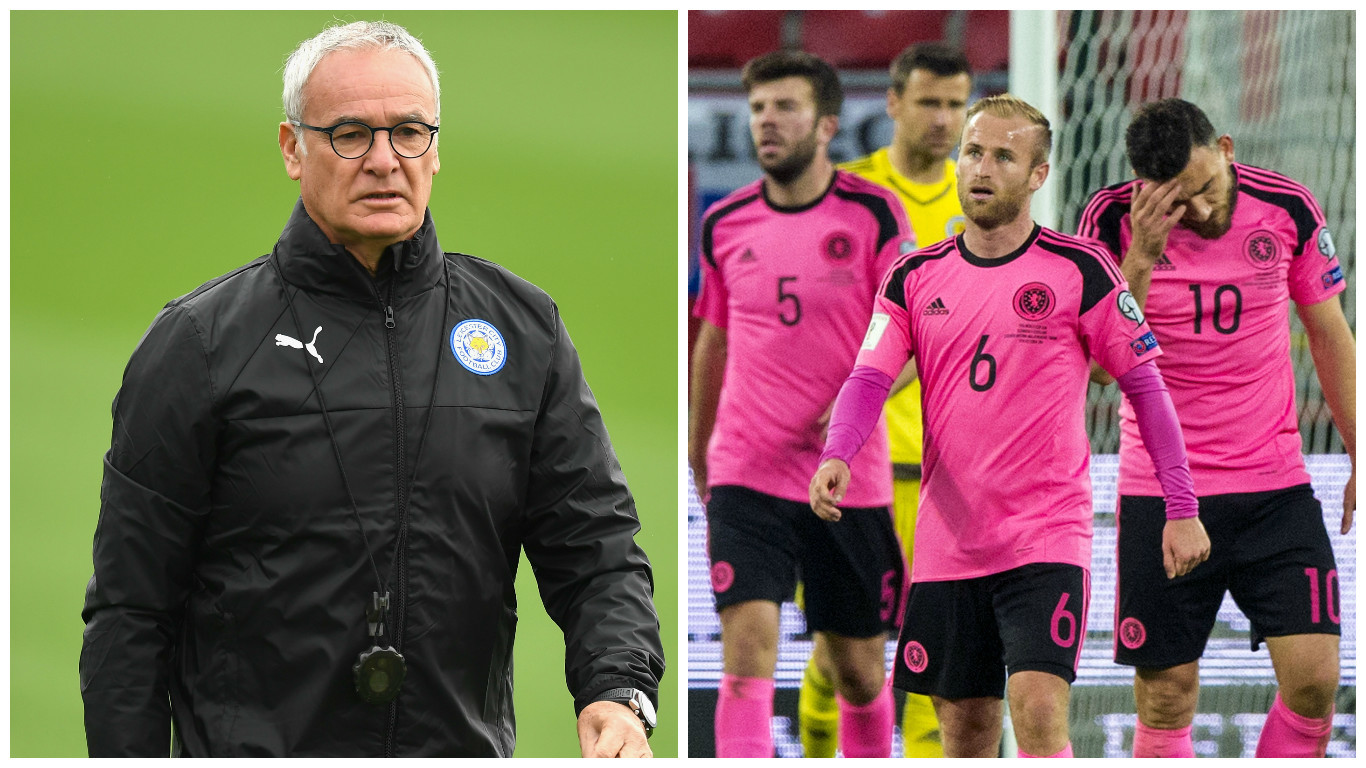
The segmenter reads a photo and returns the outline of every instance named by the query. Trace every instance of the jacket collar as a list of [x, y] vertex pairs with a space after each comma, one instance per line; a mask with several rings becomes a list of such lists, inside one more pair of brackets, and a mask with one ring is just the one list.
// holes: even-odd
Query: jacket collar
[[382, 254], [376, 275], [372, 278], [360, 263], [342, 245], [331, 243], [308, 214], [299, 198], [272, 254], [286, 281], [303, 289], [372, 302], [376, 299], [376, 287], [392, 281], [395, 298], [417, 295], [435, 285], [443, 274], [442, 263], [444, 256], [437, 239], [429, 208], [425, 213], [423, 223], [412, 238], [389, 246]]

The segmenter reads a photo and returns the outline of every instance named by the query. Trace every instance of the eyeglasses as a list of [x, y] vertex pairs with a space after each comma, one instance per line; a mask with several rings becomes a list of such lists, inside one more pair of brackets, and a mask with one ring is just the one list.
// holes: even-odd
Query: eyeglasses
[[345, 159], [357, 159], [364, 156], [373, 144], [375, 131], [388, 131], [391, 147], [399, 156], [411, 159], [424, 155], [429, 149], [439, 128], [419, 121], [404, 121], [392, 127], [372, 127], [356, 121], [345, 121], [330, 127], [318, 127], [291, 120], [291, 125], [327, 134], [335, 153]]

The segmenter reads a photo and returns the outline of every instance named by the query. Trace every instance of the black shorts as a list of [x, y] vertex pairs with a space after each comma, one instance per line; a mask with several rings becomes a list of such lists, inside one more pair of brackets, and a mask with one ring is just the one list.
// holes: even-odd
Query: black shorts
[[820, 519], [806, 503], [785, 500], [738, 486], [713, 486], [707, 506], [709, 562], [717, 610], [746, 601], [763, 600], [779, 603], [792, 598], [798, 578], [804, 580], [804, 607], [809, 629], [854, 638], [867, 638], [884, 634], [898, 619], [905, 570], [888, 507], [842, 508], [842, 520], [832, 523]]
[[1226, 590], [1251, 623], [1251, 649], [1255, 651], [1265, 638], [1302, 634], [1340, 634], [1339, 590], [1335, 560], [1320, 505], [1308, 484], [1280, 490], [1252, 493], [1213, 495], [1199, 498], [1199, 516], [1211, 540], [1211, 558], [1186, 575], [1168, 581], [1164, 572], [1161, 547], [1166, 508], [1161, 497], [1124, 496], [1120, 499], [1115, 659], [1120, 664], [1157, 669], [1193, 662], [1202, 656]]
[[894, 686], [904, 691], [950, 699], [1004, 697], [1007, 675], [1022, 671], [1048, 672], [1072, 684], [1076, 677], [1089, 601], [1090, 577], [1088, 570], [1071, 564], [1033, 563], [988, 576], [965, 580], [913, 582], [911, 588], [895, 657]]

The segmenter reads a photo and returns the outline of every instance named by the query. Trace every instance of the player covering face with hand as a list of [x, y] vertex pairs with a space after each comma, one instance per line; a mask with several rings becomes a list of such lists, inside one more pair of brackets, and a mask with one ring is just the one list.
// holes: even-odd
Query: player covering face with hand
[[895, 375], [914, 357], [922, 379], [924, 410], [923, 480], [911, 588], [895, 659], [895, 687], [932, 696], [942, 728], [945, 756], [995, 757], [999, 748], [1003, 696], [1009, 696], [1020, 756], [1071, 756], [1067, 719], [1070, 684], [1075, 678], [1088, 602], [1092, 508], [1088, 473], [1089, 449], [1083, 418], [1089, 363], [1094, 356], [1132, 397], [1166, 500], [1166, 529], [1161, 547], [1171, 577], [1188, 573], [1208, 556], [1209, 544], [1198, 518], [1180, 429], [1154, 360], [1161, 352], [1119, 272], [1100, 248], [1033, 224], [1028, 203], [1047, 178], [1051, 134], [1046, 117], [1024, 102], [1007, 95], [984, 99], [969, 109], [958, 162], [958, 189], [966, 220], [965, 233], [900, 258], [884, 278], [857, 361], [836, 402], [826, 446], [809, 488], [811, 507], [821, 519], [841, 520], [840, 501], [861, 479], [852, 477], [847, 463], [870, 433]]
[[1129, 159], [1139, 178], [1097, 191], [1083, 214], [1078, 234], [1098, 240], [1119, 263], [1165, 352], [1163, 368], [1186, 440], [1201, 516], [1215, 544], [1210, 564], [1184, 579], [1167, 581], [1151, 553], [1160, 501], [1147, 457], [1148, 437], [1136, 428], [1129, 402], [1120, 404], [1118, 663], [1135, 666], [1136, 730], [1134, 756], [1194, 756], [1191, 729], [1199, 693], [1199, 662], [1226, 591], [1251, 621], [1253, 651], [1265, 640], [1280, 685], [1256, 748], [1257, 756], [1304, 757], [1325, 755], [1339, 678], [1339, 625], [1337, 569], [1320, 506], [1308, 482], [1297, 424], [1288, 305], [1292, 300], [1304, 325], [1319, 381], [1353, 468], [1345, 490], [1340, 532], [1349, 532], [1355, 507], [1355, 354], [1352, 334], [1337, 297], [1347, 286], [1321, 209], [1309, 190], [1284, 175], [1234, 161], [1233, 138], [1218, 134], [1200, 107], [1176, 98], [1143, 105], [1125, 133]]

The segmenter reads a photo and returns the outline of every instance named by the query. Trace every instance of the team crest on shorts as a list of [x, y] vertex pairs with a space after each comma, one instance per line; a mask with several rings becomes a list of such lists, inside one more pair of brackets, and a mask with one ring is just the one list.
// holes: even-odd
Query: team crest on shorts
[[824, 255], [831, 261], [842, 262], [852, 254], [853, 247], [851, 237], [845, 232], [836, 232], [827, 236], [823, 244]]
[[928, 654], [922, 645], [916, 641], [912, 641], [907, 643], [903, 650], [902, 656], [904, 664], [911, 672], [919, 674], [925, 670], [928, 664]]
[[455, 357], [467, 370], [479, 375], [491, 375], [501, 369], [506, 361], [507, 349], [503, 336], [491, 323], [477, 319], [471, 319], [462, 322], [453, 328], [450, 337], [450, 346]]
[[1278, 254], [1278, 246], [1275, 236], [1267, 230], [1257, 230], [1247, 237], [1244, 244], [1245, 255], [1252, 264], [1260, 269], [1268, 269], [1275, 265]]
[[714, 592], [718, 593], [722, 593], [728, 590], [734, 583], [735, 575], [733, 567], [729, 562], [721, 561], [714, 564], [711, 569], [710, 576], [711, 582]]
[[1146, 630], [1141, 621], [1132, 617], [1128, 617], [1121, 622], [1119, 630], [1120, 640], [1126, 648], [1133, 650], [1142, 646], [1146, 640]]
[[1028, 321], [1040, 321], [1048, 317], [1055, 307], [1056, 302], [1052, 289], [1043, 283], [1033, 282], [1022, 286], [1015, 295], [1013, 303], [1015, 310], [1019, 316]]

